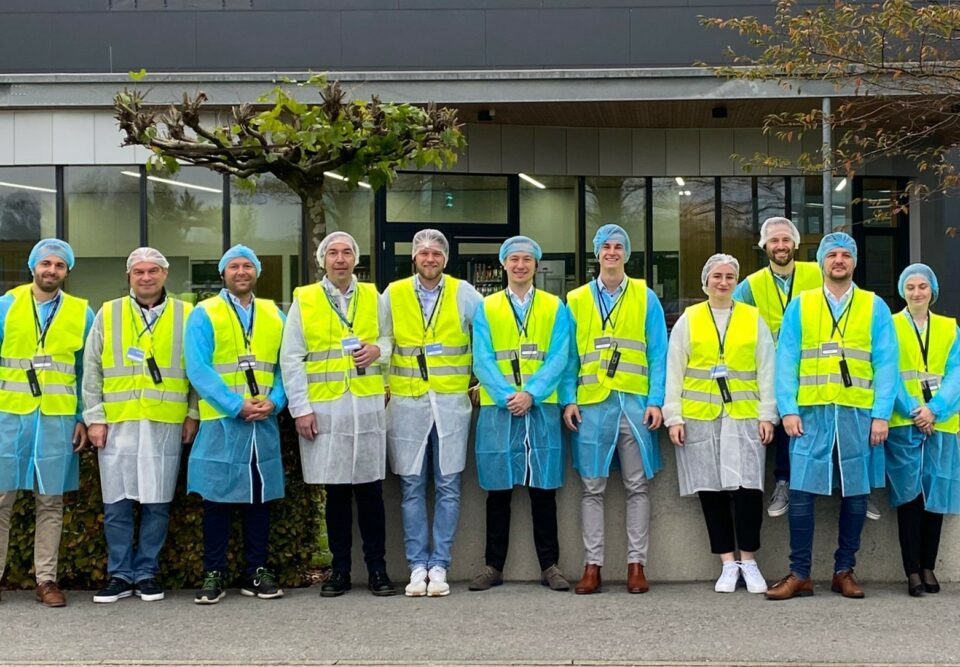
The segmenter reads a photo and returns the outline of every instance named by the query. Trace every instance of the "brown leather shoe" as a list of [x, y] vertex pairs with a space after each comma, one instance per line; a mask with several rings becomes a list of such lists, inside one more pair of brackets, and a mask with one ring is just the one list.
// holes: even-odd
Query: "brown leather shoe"
[[627, 589], [629, 593], [639, 594], [647, 592], [650, 589], [644, 573], [644, 566], [639, 563], [628, 563], [628, 568]]
[[38, 584], [35, 591], [36, 600], [47, 607], [64, 607], [67, 603], [64, 593], [60, 590], [56, 582], [52, 581], [45, 581]]
[[584, 571], [583, 576], [575, 588], [575, 593], [580, 595], [593, 594], [601, 591], [601, 566], [593, 564], [586, 564]]
[[840, 593], [844, 597], [857, 599], [864, 598], [865, 594], [863, 589], [856, 580], [852, 569], [834, 575], [832, 579], [831, 590], [836, 593]]
[[786, 600], [798, 597], [812, 596], [814, 592], [813, 582], [811, 578], [801, 579], [790, 573], [767, 590], [765, 597], [771, 600]]

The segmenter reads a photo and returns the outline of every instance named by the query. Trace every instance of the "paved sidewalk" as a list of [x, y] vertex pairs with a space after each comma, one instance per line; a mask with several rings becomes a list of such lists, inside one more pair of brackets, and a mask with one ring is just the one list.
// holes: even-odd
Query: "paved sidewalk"
[[28, 592], [4, 592], [0, 608], [0, 664], [170, 664], [511, 665], [777, 665], [784, 664], [913, 665], [960, 664], [960, 585], [947, 584], [943, 593], [917, 600], [906, 596], [905, 585], [867, 585], [867, 600], [847, 600], [829, 592], [829, 582], [819, 582], [815, 597], [774, 603], [743, 591], [726, 595], [713, 593], [711, 583], [654, 584], [650, 594], [628, 595], [620, 584], [608, 584], [608, 591], [594, 596], [555, 593], [533, 583], [510, 583], [483, 593], [468, 593], [465, 583], [457, 583], [447, 598], [375, 598], [361, 587], [338, 599], [321, 599], [316, 588], [288, 590], [285, 599], [270, 601], [242, 597], [234, 588], [218, 606], [202, 607], [192, 604], [192, 591], [175, 592], [162, 602], [145, 603], [133, 597], [111, 605], [93, 605], [90, 592], [68, 592], [70, 606], [58, 610], [39, 607]]

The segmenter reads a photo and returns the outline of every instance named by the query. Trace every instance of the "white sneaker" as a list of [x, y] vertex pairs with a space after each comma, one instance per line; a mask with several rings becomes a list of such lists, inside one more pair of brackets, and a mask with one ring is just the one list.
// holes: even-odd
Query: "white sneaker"
[[761, 573], [755, 560], [746, 560], [739, 563], [739, 567], [749, 593], [765, 593], [767, 590], [767, 584]]
[[874, 503], [872, 495], [869, 495], [867, 501], [866, 518], [872, 520], [879, 520], [881, 517], [881, 513], [876, 504]]
[[450, 591], [450, 587], [446, 580], [446, 570], [438, 566], [433, 566], [429, 572], [429, 583], [426, 590], [427, 595], [433, 597], [437, 597], [449, 595]]
[[740, 566], [734, 561], [724, 563], [722, 572], [715, 585], [715, 591], [721, 593], [731, 593], [735, 592], [740, 576]]
[[417, 567], [411, 572], [410, 581], [405, 588], [405, 595], [408, 597], [421, 597], [427, 595], [427, 570], [423, 567]]

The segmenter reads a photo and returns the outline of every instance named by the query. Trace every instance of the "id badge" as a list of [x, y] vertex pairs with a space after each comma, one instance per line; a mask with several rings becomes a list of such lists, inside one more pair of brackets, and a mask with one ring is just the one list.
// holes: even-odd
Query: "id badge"
[[145, 352], [141, 349], [134, 346], [128, 348], [126, 355], [127, 359], [135, 363], [142, 363], [145, 359]]
[[424, 352], [426, 356], [437, 356], [443, 354], [443, 347], [442, 343], [436, 342], [425, 345]]
[[823, 343], [822, 344], [820, 350], [822, 356], [836, 356], [840, 354], [840, 347], [838, 342], [834, 341], [828, 341]]
[[611, 346], [612, 340], [611, 336], [597, 337], [594, 342], [595, 346], [595, 349], [600, 350], [607, 349]]
[[728, 378], [729, 376], [728, 367], [724, 364], [718, 364], [711, 369], [711, 379], [715, 379]]
[[255, 367], [256, 359], [255, 355], [250, 354], [248, 355], [240, 355], [238, 358], [238, 365], [241, 370], [248, 370], [252, 371]]
[[35, 355], [32, 360], [32, 365], [34, 369], [41, 369], [50, 368], [52, 365], [52, 355]]
[[347, 336], [349, 337], [344, 337], [341, 341], [343, 351], [347, 352], [352, 354], [355, 351], [361, 349], [362, 345], [358, 337], [354, 336]]
[[520, 347], [520, 355], [523, 357], [536, 357], [538, 353], [538, 345], [535, 343], [522, 343]]

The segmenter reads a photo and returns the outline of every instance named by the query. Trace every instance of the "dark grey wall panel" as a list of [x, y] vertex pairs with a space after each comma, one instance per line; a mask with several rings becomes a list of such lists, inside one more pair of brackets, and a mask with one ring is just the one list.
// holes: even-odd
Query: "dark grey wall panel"
[[[0, 5], [0, 12], [6, 13], [23, 12], [34, 13], [51, 12], [104, 11], [109, 8], [109, 0], [1, 0]], [[4, 32], [6, 32], [6, 26], [0, 23]]]
[[0, 14], [0, 71], [27, 71], [48, 70], [54, 67], [52, 51], [52, 14]]
[[630, 10], [493, 10], [486, 12], [486, 61], [491, 66], [529, 66], [620, 65], [630, 63]]
[[[198, 13], [196, 17], [197, 33], [197, 62], [211, 68], [229, 70], [253, 70], [263, 67], [263, 63], [271, 63], [274, 69], [306, 69], [321, 70], [341, 66], [340, 12], [329, 11], [297, 12]], [[241, 43], [237, 44], [236, 35], [245, 35]]]
[[509, 9], [540, 8], [543, 0], [399, 0], [400, 9]]
[[443, 11], [414, 10], [390, 12], [342, 12], [343, 63], [345, 67], [405, 68], [416, 67], [431, 69], [442, 69], [483, 66], [483, 13], [479, 11]]
[[399, 5], [398, 0], [254, 0], [255, 9], [278, 10], [344, 10], [397, 9]]

